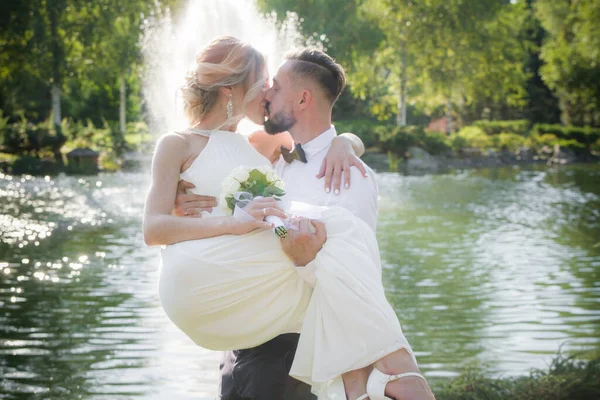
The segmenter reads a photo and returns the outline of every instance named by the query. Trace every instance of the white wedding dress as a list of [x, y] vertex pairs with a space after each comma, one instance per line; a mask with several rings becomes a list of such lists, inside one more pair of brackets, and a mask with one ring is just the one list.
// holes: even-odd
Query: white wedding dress
[[[316, 287], [312, 287], [299, 277], [294, 266], [283, 252], [279, 240], [271, 230], [255, 231], [245, 235], [230, 235], [183, 242], [163, 247], [159, 288], [160, 299], [169, 318], [198, 345], [211, 350], [230, 350], [254, 347], [284, 333], [300, 332], [300, 340], [290, 374], [313, 386], [314, 393], [319, 393], [328, 382], [345, 372], [369, 365], [388, 354], [402, 348], [412, 353], [395, 313], [385, 297], [380, 274], [380, 256], [375, 234], [364, 222], [345, 209], [335, 207], [323, 209], [322, 218], [326, 225], [328, 239], [316, 258]], [[252, 147], [244, 136], [230, 132], [212, 130], [207, 146], [181, 177], [195, 185], [195, 193], [220, 197], [222, 181], [238, 166], [262, 166], [271, 164]], [[210, 214], [204, 212], [203, 219], [225, 214], [218, 207]], [[302, 182], [285, 182], [298, 185]]]

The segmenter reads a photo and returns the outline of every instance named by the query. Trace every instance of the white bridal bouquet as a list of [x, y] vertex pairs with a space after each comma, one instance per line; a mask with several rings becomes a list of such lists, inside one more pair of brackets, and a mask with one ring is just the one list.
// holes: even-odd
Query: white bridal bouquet
[[[223, 182], [220, 203], [225, 210], [237, 217], [241, 209], [251, 202], [254, 198], [261, 197], [272, 197], [279, 201], [285, 194], [284, 185], [281, 179], [272, 168], [268, 166], [254, 167], [247, 167], [241, 166], [234, 169], [230, 175]], [[285, 238], [288, 232], [282, 220], [275, 216], [268, 216], [266, 219], [267, 222], [274, 224], [274, 233], [281, 238]]]

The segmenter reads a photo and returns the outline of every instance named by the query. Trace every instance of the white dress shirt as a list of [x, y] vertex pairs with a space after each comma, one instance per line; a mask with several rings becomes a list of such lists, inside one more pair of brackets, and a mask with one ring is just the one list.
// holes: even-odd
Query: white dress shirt
[[292, 201], [298, 201], [321, 206], [338, 206], [346, 208], [369, 225], [375, 232], [376, 228], [378, 210], [377, 206], [378, 190], [373, 171], [365, 165], [368, 174], [367, 178], [363, 177], [360, 171], [356, 168], [351, 168], [351, 186], [347, 189], [342, 186], [340, 194], [336, 195], [333, 191], [327, 193], [324, 188], [325, 182], [323, 178], [319, 179], [315, 178], [321, 167], [322, 162], [336, 135], [335, 127], [331, 126], [327, 131], [302, 146], [307, 159], [307, 163], [296, 160], [289, 164], [281, 157], [275, 164], [275, 169], [285, 183], [286, 199]]
[[[281, 157], [275, 164], [275, 169], [285, 183], [286, 200], [303, 202], [321, 206], [339, 206], [347, 209], [360, 218], [375, 232], [376, 228], [378, 208], [377, 204], [378, 198], [378, 190], [373, 171], [365, 165], [368, 175], [365, 179], [357, 168], [351, 168], [351, 184], [349, 189], [341, 187], [340, 194], [336, 195], [332, 189], [328, 194], [324, 189], [325, 183], [323, 178], [319, 179], [315, 178], [321, 167], [322, 162], [336, 135], [335, 127], [331, 126], [327, 131], [302, 146], [306, 156], [307, 163], [296, 160], [289, 164]], [[315, 282], [314, 271], [314, 263], [310, 262], [305, 268], [299, 267], [298, 271], [303, 278], [313, 286]]]

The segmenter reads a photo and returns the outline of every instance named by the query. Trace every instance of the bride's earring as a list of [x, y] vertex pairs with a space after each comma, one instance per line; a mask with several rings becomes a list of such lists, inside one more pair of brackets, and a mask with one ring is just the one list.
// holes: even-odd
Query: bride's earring
[[233, 118], [233, 108], [232, 95], [230, 92], [229, 96], [229, 100], [226, 107], [227, 113], [227, 119], [230, 120]]

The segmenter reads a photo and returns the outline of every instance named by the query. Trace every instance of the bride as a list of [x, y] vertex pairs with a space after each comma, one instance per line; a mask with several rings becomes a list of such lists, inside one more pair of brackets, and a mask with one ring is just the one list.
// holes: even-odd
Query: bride
[[188, 74], [182, 92], [190, 128], [185, 131], [165, 135], [158, 142], [152, 165], [152, 183], [146, 202], [143, 226], [145, 242], [149, 245], [163, 245], [159, 286], [160, 299], [169, 318], [198, 345], [213, 350], [230, 350], [257, 346], [283, 333], [300, 332], [300, 340], [290, 375], [312, 385], [314, 393], [322, 393], [328, 382], [340, 376], [345, 380], [354, 371], [368, 368], [373, 370], [361, 385], [368, 393], [351, 399], [386, 399], [385, 395], [398, 399], [433, 399], [427, 383], [418, 371], [412, 350], [403, 334], [395, 312], [386, 300], [379, 272], [380, 266], [379, 250], [374, 232], [361, 220], [348, 211], [338, 207], [323, 209], [322, 218], [327, 230], [327, 241], [315, 259], [317, 284], [313, 287], [301, 279], [264, 217], [271, 215], [286, 218], [286, 214], [274, 199], [267, 198], [253, 201], [243, 209], [255, 219], [242, 223], [219, 208], [202, 218], [182, 218], [171, 215], [178, 182], [182, 179], [192, 183], [198, 193], [219, 197], [223, 180], [238, 166], [255, 167], [271, 166], [270, 161], [255, 150], [244, 136], [235, 133], [240, 119], [246, 117], [261, 125], [265, 120], [264, 97], [269, 86], [264, 56], [255, 49], [231, 37], [219, 37], [212, 42], [197, 55], [195, 67]]

